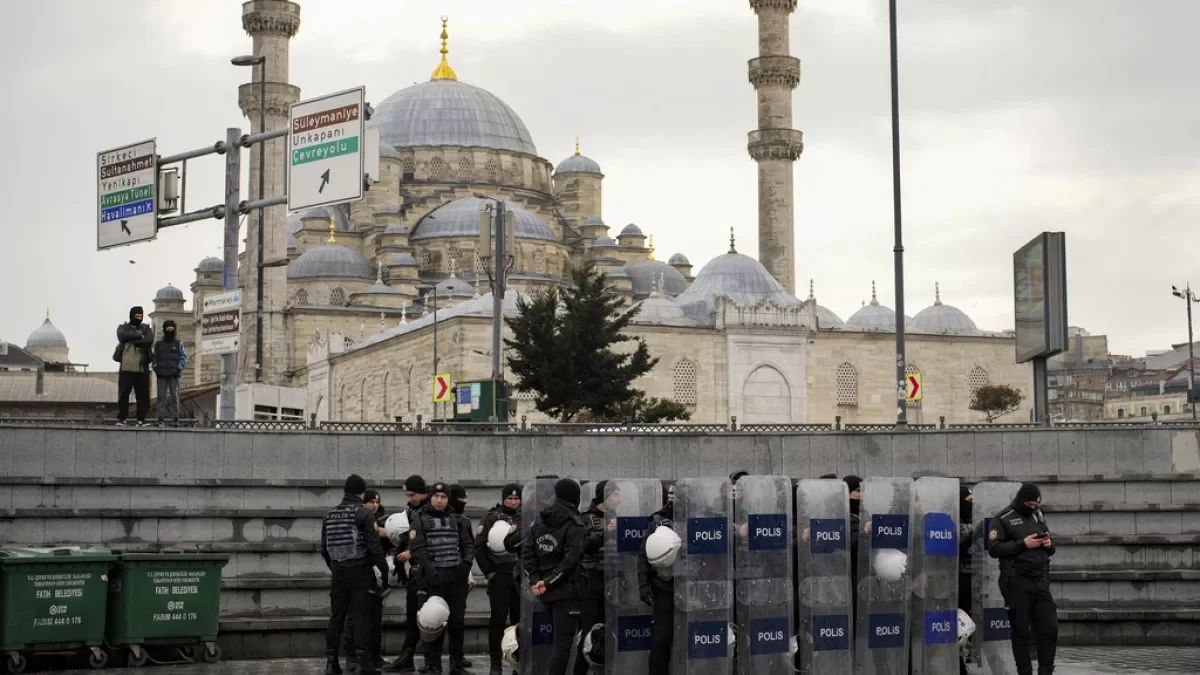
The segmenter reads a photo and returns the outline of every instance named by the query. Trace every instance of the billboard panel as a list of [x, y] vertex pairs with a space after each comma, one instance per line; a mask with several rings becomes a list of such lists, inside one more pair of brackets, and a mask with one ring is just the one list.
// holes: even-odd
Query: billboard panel
[[1015, 312], [1016, 362], [1021, 363], [1040, 357], [1049, 357], [1067, 350], [1067, 331], [1065, 233], [1043, 232], [1014, 253], [1014, 302]]

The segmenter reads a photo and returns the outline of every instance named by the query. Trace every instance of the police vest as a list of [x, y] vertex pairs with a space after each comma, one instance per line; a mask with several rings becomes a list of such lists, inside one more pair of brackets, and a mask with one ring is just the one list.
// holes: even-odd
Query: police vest
[[360, 503], [351, 502], [340, 504], [326, 514], [324, 519], [325, 545], [326, 551], [333, 562], [345, 562], [365, 559], [367, 555], [366, 543], [356, 521], [357, 510], [364, 507]]

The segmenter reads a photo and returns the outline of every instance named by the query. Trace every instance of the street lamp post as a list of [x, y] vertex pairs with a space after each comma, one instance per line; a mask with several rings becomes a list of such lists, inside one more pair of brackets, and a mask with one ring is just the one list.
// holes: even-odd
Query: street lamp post
[[[262, 329], [264, 284], [263, 276], [264, 264], [264, 217], [265, 209], [261, 208], [258, 211], [258, 228], [256, 240], [256, 301], [255, 324], [255, 358], [254, 367], [256, 383], [261, 383], [262, 376], [263, 328]], [[265, 133], [266, 82], [265, 77], [266, 55], [240, 56], [232, 59], [231, 63], [236, 66], [259, 66], [260, 97], [259, 104], [259, 124], [258, 133]], [[259, 169], [257, 199], [264, 199], [265, 185], [265, 154], [266, 142], [259, 142]]]
[[907, 382], [905, 332], [904, 279], [903, 262], [900, 155], [897, 25], [897, 13], [896, 0], [890, 0], [889, 16], [890, 26], [891, 109], [893, 164], [894, 242], [895, 304], [896, 332], [896, 363], [897, 409], [896, 428], [903, 429], [907, 427], [907, 401], [906, 388]]
[[1197, 419], [1196, 403], [1194, 394], [1195, 380], [1195, 362], [1192, 315], [1192, 304], [1200, 301], [1190, 289], [1189, 281], [1182, 292], [1176, 287], [1172, 286], [1172, 292], [1174, 296], [1184, 299], [1187, 308], [1189, 365], [1188, 393], [1187, 398], [1193, 421]]

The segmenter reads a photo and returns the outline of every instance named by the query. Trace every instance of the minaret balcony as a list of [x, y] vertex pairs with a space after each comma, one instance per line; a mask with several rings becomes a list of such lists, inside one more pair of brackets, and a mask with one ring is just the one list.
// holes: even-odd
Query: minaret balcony
[[801, 131], [790, 129], [760, 129], [749, 132], [748, 137], [748, 150], [751, 157], [756, 161], [767, 159], [797, 160], [803, 152], [803, 135]]
[[797, 6], [798, 0], [750, 0], [750, 6], [756, 13], [762, 10], [771, 10], [788, 12], [789, 13], [794, 12]]
[[[268, 115], [288, 116], [291, 104], [299, 100], [300, 94], [300, 89], [294, 85], [267, 81], [265, 88], [267, 107], [266, 111]], [[239, 85], [239, 106], [244, 115], [250, 118], [253, 123], [257, 123], [260, 88], [260, 82], [252, 82]]]
[[800, 60], [796, 57], [781, 55], [770, 55], [749, 59], [749, 81], [756, 89], [762, 86], [785, 86], [794, 90], [798, 85], [800, 80]]
[[300, 22], [300, 5], [286, 0], [251, 0], [243, 4], [243, 12], [242, 21], [244, 30], [252, 36], [266, 34], [273, 34], [291, 38], [295, 36], [298, 30]]

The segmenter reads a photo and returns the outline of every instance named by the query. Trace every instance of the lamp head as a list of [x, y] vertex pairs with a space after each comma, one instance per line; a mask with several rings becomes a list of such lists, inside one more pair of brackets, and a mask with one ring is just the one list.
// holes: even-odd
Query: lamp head
[[256, 66], [265, 62], [265, 56], [257, 55], [242, 55], [231, 59], [231, 63], [236, 66]]

